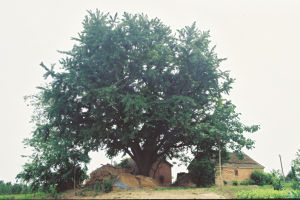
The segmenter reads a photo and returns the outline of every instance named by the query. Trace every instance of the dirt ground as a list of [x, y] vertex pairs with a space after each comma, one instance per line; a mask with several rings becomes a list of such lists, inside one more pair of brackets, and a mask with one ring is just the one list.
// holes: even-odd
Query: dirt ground
[[95, 196], [95, 192], [93, 191], [88, 191], [84, 193], [86, 194], [82, 196], [74, 195], [74, 191], [71, 190], [67, 192], [63, 198], [74, 199], [225, 199], [225, 197], [214, 193], [208, 193], [204, 192], [199, 189], [195, 188], [196, 189], [180, 190], [157, 190], [149, 189], [123, 190], [119, 190], [113, 191], [109, 193], [99, 193], [99, 194]]

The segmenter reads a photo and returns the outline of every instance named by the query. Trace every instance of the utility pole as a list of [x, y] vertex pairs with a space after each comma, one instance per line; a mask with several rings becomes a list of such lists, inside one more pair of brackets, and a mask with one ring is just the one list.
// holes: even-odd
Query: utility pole
[[223, 183], [224, 185], [223, 181], [222, 172], [221, 157], [221, 146], [219, 141], [219, 165], [220, 179], [220, 183], [223, 190]]
[[280, 161], [282, 173], [283, 179], [285, 183], [285, 178], [283, 168], [281, 157], [280, 153], [279, 155]]
[[73, 173], [74, 177], [73, 179], [74, 187], [74, 193], [76, 196], [76, 166], [74, 162], [74, 175]]

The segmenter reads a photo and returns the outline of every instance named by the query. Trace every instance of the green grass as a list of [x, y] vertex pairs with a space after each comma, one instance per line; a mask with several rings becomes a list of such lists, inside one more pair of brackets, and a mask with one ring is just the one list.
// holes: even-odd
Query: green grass
[[[153, 189], [156, 191], [179, 190], [196, 190], [200, 192], [207, 193], [215, 193], [230, 199], [239, 198], [254, 198], [254, 196], [257, 198], [288, 198], [291, 190], [292, 192], [291, 183], [284, 183], [284, 190], [280, 191], [275, 191], [272, 185], [256, 186], [258, 185], [240, 185], [236, 186], [228, 185], [223, 186], [223, 188], [218, 186], [214, 186], [206, 188], [199, 188], [177, 187], [168, 187], [157, 188]], [[43, 193], [37, 193], [35, 194], [20, 194], [4, 195], [0, 195], [0, 199], [44, 199], [51, 198], [49, 194]], [[91, 188], [82, 189], [82, 193], [94, 190]], [[64, 193], [59, 193], [59, 197], [64, 197]], [[259, 194], [262, 196], [255, 196], [255, 194]]]
[[263, 189], [272, 189], [274, 188], [270, 185], [261, 186], [247, 185], [249, 186], [243, 185], [234, 186], [230, 185], [226, 185], [222, 187], [224, 188], [218, 186], [214, 186], [205, 188], [196, 188], [178, 187], [171, 187], [157, 188], [153, 189], [157, 191], [172, 190], [196, 190], [200, 192], [206, 193], [209, 192], [218, 194], [226, 197], [227, 198], [236, 198], [236, 194], [241, 191], [250, 191], [258, 189], [258, 188]]
[[285, 198], [289, 198], [290, 196], [291, 190], [279, 190], [267, 189], [269, 190], [257, 189], [259, 190], [246, 191], [238, 192], [236, 196], [237, 198], [242, 199], [272, 199]]
[[41, 193], [36, 193], [34, 194], [14, 194], [4, 195], [0, 195], [0, 199], [43, 199], [50, 198], [49, 194]]
[[[237, 194], [240, 192], [250, 192], [259, 190], [260, 191], [274, 191], [273, 186], [271, 185], [258, 186], [256, 185], [239, 185], [235, 186], [229, 185], [224, 185], [223, 188], [219, 186], [214, 186], [206, 188], [196, 188], [176, 187], [171, 187], [157, 188], [153, 189], [157, 191], [172, 190], [196, 190], [204, 193], [209, 192], [218, 194], [226, 197], [227, 198], [237, 198]], [[291, 191], [291, 183], [284, 183], [284, 189], [287, 191]], [[285, 193], [287, 192], [282, 192]]]

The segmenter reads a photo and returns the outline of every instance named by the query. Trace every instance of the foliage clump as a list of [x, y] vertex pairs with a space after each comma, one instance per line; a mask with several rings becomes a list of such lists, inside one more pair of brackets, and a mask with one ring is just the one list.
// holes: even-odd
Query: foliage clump
[[281, 179], [276, 177], [275, 176], [272, 180], [272, 185], [275, 191], [276, 190], [283, 190], [284, 187]]
[[254, 182], [257, 185], [261, 186], [266, 184], [266, 180], [267, 178], [266, 174], [262, 171], [258, 170], [254, 170], [251, 174], [251, 178]]
[[111, 180], [103, 180], [103, 191], [106, 193], [110, 192], [111, 190], [112, 192], [112, 187], [113, 185]]
[[0, 180], [0, 195], [3, 194], [24, 194], [31, 193], [33, 189], [32, 188], [32, 187], [22, 184], [18, 184], [18, 183], [13, 184], [10, 182], [5, 183], [4, 181]]
[[289, 198], [300, 199], [300, 190], [293, 190], [295, 191], [291, 191], [289, 197]]
[[294, 181], [296, 180], [292, 181], [291, 187], [293, 188], [291, 189], [298, 190], [300, 191], [300, 181]]
[[298, 151], [296, 153], [296, 157], [292, 162], [292, 171], [293, 175], [292, 175], [294, 180], [299, 181], [300, 181], [300, 149], [298, 149]]
[[215, 172], [216, 174], [215, 165], [216, 165], [214, 161], [208, 155], [204, 153], [200, 154], [198, 154], [198, 156], [192, 161], [188, 167], [189, 172], [191, 175], [192, 181], [199, 187], [207, 187], [212, 185], [215, 184]]
[[129, 158], [125, 158], [123, 159], [118, 163], [115, 164], [114, 167], [119, 168], [128, 168], [129, 160]]
[[95, 182], [94, 189], [95, 192], [99, 192], [100, 190], [100, 183], [97, 179]]
[[251, 179], [247, 179], [243, 181], [241, 181], [240, 185], [254, 185], [255, 183], [255, 181]]
[[291, 168], [291, 169], [288, 173], [286, 177], [287, 182], [288, 181], [292, 181], [297, 179], [295, 169], [292, 165]]
[[53, 185], [52, 184], [49, 188], [49, 192], [50, 196], [56, 199], [59, 197], [57, 196], [59, 196], [55, 186]]
[[234, 186], [238, 186], [239, 185], [239, 181], [235, 179], [233, 180], [232, 181], [232, 185]]

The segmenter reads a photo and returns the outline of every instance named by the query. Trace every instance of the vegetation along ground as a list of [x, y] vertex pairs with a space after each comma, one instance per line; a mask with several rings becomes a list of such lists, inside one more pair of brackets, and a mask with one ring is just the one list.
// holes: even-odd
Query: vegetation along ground
[[[213, 199], [218, 198], [245, 198], [243, 199], [250, 198], [292, 198], [291, 193], [293, 190], [290, 183], [286, 183], [283, 190], [278, 191], [273, 189], [272, 185], [256, 186], [258, 185], [247, 185], [249, 186], [242, 185], [234, 186], [230, 185], [226, 185], [222, 188], [223, 187], [214, 186], [206, 188], [194, 188], [172, 187], [157, 188], [153, 189], [143, 190], [117, 190], [110, 193], [98, 192], [86, 190], [78, 189], [75, 194], [73, 190], [69, 190], [65, 192], [57, 194], [56, 198], [67, 199], [103, 199], [130, 198], [134, 199], [145, 198], [174, 198], [201, 198], [205, 199], [209, 198]], [[47, 199], [55, 198], [49, 194], [41, 193], [37, 193], [35, 194], [22, 194], [4, 195], [0, 195], [0, 199]], [[250, 196], [255, 194], [257, 196]]]

